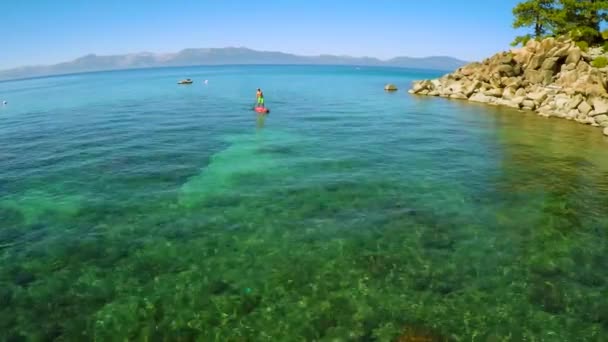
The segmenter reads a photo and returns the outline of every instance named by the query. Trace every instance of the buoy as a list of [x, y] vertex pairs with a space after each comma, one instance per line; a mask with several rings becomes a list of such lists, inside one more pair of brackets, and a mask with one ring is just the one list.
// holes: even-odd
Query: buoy
[[4, 100], [2, 103], [3, 105], [7, 105], [8, 102]]
[[208, 84], [208, 80], [206, 80], [205, 79], [204, 84]]

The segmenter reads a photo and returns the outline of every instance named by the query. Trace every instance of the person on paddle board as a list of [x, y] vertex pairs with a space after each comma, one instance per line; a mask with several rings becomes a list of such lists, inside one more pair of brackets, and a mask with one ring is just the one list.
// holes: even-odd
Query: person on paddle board
[[261, 107], [263, 108], [265, 107], [264, 102], [264, 97], [263, 93], [260, 88], [258, 88], [256, 94], [257, 103], [257, 107]]

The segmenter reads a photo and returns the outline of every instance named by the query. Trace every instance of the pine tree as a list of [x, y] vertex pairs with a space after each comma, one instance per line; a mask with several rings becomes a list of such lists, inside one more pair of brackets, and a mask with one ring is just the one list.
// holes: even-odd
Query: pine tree
[[523, 43], [532, 38], [540, 38], [549, 33], [554, 33], [556, 10], [557, 0], [527, 0], [517, 5], [513, 10], [514, 17], [513, 28], [533, 27], [533, 33], [522, 36], [518, 36], [512, 44], [517, 46], [519, 43]]
[[555, 23], [555, 34], [559, 35], [568, 34], [577, 40], [585, 41], [591, 44], [601, 42], [602, 38], [600, 32], [600, 24], [608, 20], [608, 0], [560, 0], [559, 8], [554, 17]]

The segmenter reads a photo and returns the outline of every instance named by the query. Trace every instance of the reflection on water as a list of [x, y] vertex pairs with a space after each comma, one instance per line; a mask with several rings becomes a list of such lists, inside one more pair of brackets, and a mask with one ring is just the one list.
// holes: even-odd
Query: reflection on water
[[256, 126], [259, 130], [260, 129], [264, 128], [265, 121], [266, 119], [266, 115], [256, 115]]

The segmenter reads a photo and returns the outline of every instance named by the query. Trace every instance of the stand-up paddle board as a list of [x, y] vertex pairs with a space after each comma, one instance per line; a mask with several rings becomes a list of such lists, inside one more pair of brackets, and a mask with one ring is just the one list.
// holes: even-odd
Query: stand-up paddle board
[[255, 108], [254, 106], [254, 109], [257, 113], [262, 114], [266, 114], [270, 112], [270, 110], [269, 109], [264, 107], [260, 107], [256, 106]]

